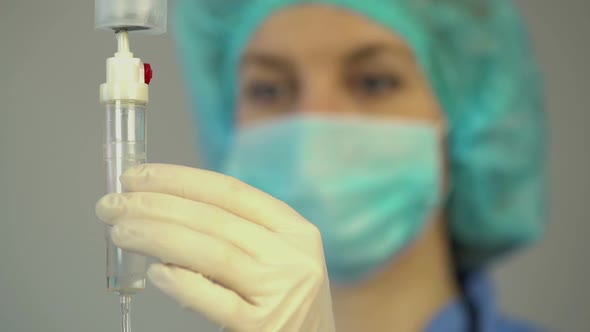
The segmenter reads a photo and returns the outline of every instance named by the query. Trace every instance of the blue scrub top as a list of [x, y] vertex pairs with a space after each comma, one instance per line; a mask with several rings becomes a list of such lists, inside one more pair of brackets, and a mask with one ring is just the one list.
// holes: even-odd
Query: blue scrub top
[[509, 319], [503, 316], [498, 310], [491, 281], [485, 273], [475, 272], [465, 276], [462, 281], [462, 287], [463, 295], [445, 308], [433, 319], [425, 330], [425, 332], [538, 332], [542, 331], [517, 320]]

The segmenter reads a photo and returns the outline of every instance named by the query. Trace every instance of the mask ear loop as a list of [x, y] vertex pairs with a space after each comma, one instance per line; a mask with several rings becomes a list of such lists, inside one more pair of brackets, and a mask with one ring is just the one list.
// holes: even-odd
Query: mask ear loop
[[441, 161], [440, 165], [441, 183], [441, 203], [445, 206], [451, 195], [453, 186], [452, 183], [452, 170], [449, 144], [450, 130], [447, 119], [443, 118], [434, 122], [438, 132], [439, 142], [439, 152]]

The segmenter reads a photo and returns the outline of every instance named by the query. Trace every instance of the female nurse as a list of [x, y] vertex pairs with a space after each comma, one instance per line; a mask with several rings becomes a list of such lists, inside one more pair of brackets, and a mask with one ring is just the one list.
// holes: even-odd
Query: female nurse
[[230, 331], [344, 332], [353, 331], [531, 331], [530, 327], [500, 315], [485, 270], [496, 259], [540, 237], [545, 220], [545, 126], [540, 81], [519, 16], [509, 1], [459, 0], [336, 0], [314, 1], [280, 0], [177, 0], [174, 30], [198, 129], [199, 155], [207, 170], [170, 165], [145, 165], [129, 170], [121, 179], [128, 193], [105, 196], [97, 205], [98, 216], [113, 227], [113, 240], [120, 247], [162, 259], [148, 270], [149, 279], [166, 294]]

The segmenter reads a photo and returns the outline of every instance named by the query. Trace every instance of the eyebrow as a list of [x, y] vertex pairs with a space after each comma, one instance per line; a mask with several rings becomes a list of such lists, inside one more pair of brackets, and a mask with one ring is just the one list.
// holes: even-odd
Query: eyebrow
[[352, 53], [345, 57], [345, 63], [349, 64], [351, 63], [360, 62], [367, 59], [374, 57], [383, 53], [388, 53], [397, 56], [401, 56], [410, 60], [414, 60], [414, 54], [405, 47], [394, 45], [387, 43], [374, 43], [358, 48]]
[[295, 73], [295, 69], [292, 63], [286, 59], [282, 57], [268, 54], [256, 53], [252, 53], [244, 55], [241, 61], [240, 66], [242, 68], [248, 64], [252, 64], [260, 66], [268, 67], [280, 71], [285, 72], [290, 74]]

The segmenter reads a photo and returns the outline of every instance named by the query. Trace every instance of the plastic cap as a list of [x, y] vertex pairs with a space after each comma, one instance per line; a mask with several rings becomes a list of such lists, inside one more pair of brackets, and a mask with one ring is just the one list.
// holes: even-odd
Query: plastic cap
[[132, 33], [155, 34], [162, 34], [166, 32], [167, 28], [167, 0], [95, 0], [95, 28], [99, 29], [116, 30], [125, 29]]

